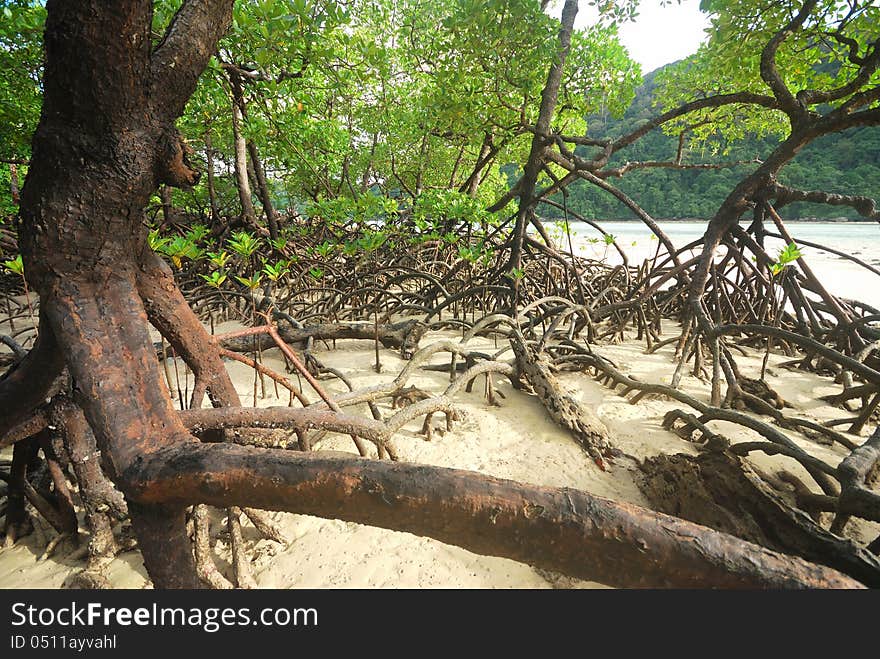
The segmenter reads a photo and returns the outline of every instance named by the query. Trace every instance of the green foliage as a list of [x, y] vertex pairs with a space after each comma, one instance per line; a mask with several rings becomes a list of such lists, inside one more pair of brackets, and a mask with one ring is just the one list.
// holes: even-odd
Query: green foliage
[[289, 264], [285, 261], [278, 261], [273, 265], [269, 263], [264, 264], [262, 270], [262, 274], [265, 274], [267, 278], [273, 282], [277, 282], [288, 274], [289, 274]]
[[[314, 259], [370, 258], [391, 244], [438, 242], [475, 266], [493, 258], [479, 246], [479, 238], [508, 218], [484, 211], [506, 189], [529, 150], [543, 86], [558, 45], [558, 19], [542, 9], [540, 0], [252, 0], [235, 4], [233, 21], [178, 124], [192, 148], [194, 166], [204, 170], [212, 156], [215, 201], [222, 216], [239, 215], [237, 191], [231, 173], [232, 143], [229, 65], [240, 71], [247, 108], [243, 135], [257, 145], [269, 180], [269, 192], [282, 218], [302, 217], [331, 228], [325, 241], [296, 256], [298, 240], [311, 229], [293, 219], [283, 223], [277, 241], [238, 231], [221, 245], [211, 241], [207, 176], [191, 191], [173, 190], [172, 200], [185, 228], [149, 232], [149, 246], [180, 268], [213, 267], [212, 278], [236, 262], [243, 275], [276, 281], [294, 272], [303, 276]], [[712, 21], [711, 37], [697, 55], [644, 77], [618, 40], [616, 24], [634, 14], [638, 2], [594, 0], [602, 21], [574, 33], [552, 129], [568, 134], [613, 139], [663, 110], [704, 95], [743, 90], [768, 93], [759, 73], [760, 45], [791, 16], [791, 5], [760, 0], [703, 0]], [[788, 126], [783, 114], [733, 105], [723, 110], [706, 110], [652, 132], [618, 155], [611, 165], [638, 160], [671, 160], [676, 154], [678, 132], [687, 128], [684, 157], [687, 162], [717, 162], [767, 156]], [[0, 0], [0, 157], [26, 161], [40, 108], [41, 40], [45, 11], [42, 0]], [[815, 141], [781, 172], [779, 181], [800, 188], [873, 195], [880, 189], [880, 134], [862, 128]], [[714, 170], [656, 169], [630, 172], [616, 184], [655, 217], [709, 217], [752, 165]], [[778, 58], [781, 73], [792, 89], [828, 89], [850, 78], [854, 69], [844, 58], [845, 49], [826, 34], [847, 4], [838, 0], [820, 0], [814, 19], [784, 42]], [[632, 217], [616, 199], [581, 182], [570, 186], [569, 207], [590, 217]], [[880, 15], [877, 3], [861, 3], [867, 8], [854, 14], [847, 31], [861, 47], [875, 34]], [[156, 0], [152, 36], [157, 44], [183, 0]], [[786, 216], [852, 217], [850, 208], [794, 204], [782, 210]], [[0, 218], [13, 216], [7, 168], [0, 168]], [[554, 228], [553, 237], [562, 238], [564, 227]], [[868, 85], [880, 82], [876, 72]]]
[[227, 263], [231, 257], [231, 255], [226, 250], [222, 250], [218, 252], [207, 252], [207, 256], [208, 256], [211, 263], [219, 268], [223, 268]]
[[469, 263], [476, 263], [481, 260], [484, 254], [483, 247], [482, 245], [458, 245], [458, 258]]
[[189, 236], [173, 236], [175, 237], [162, 239], [161, 244], [156, 250], [168, 256], [177, 268], [181, 268], [183, 263], [183, 259], [198, 259], [203, 255], [204, 251], [198, 247], [193, 239]]
[[776, 262], [770, 264], [770, 271], [773, 276], [778, 275], [786, 267], [802, 256], [802, 253], [795, 243], [790, 243], [780, 250]]
[[268, 242], [272, 248], [282, 253], [286, 248], [289, 240], [285, 236], [281, 236], [276, 239], [269, 238]]
[[0, 102], [0, 158], [27, 160], [30, 154], [30, 140], [38, 119], [41, 105], [42, 46], [42, 33], [46, 13], [44, 3], [36, 0], [0, 0]]
[[13, 273], [23, 277], [24, 275], [24, 269], [22, 257], [19, 253], [14, 259], [8, 260], [3, 262], [4, 268]]
[[262, 274], [257, 274], [250, 278], [237, 275], [235, 275], [235, 279], [240, 283], [252, 291], [259, 287], [262, 282]]
[[227, 275], [223, 272], [218, 270], [210, 273], [210, 275], [202, 274], [199, 275], [209, 286], [219, 290], [227, 279]]
[[[819, 138], [799, 152], [780, 174], [780, 182], [798, 189], [818, 189], [853, 195], [877, 196], [880, 185], [880, 131], [869, 128], [858, 128]], [[704, 170], [653, 169], [630, 172], [614, 183], [655, 218], [711, 218], [733, 187], [757, 164], [746, 164], [722, 169]], [[725, 135], [717, 134], [710, 139], [699, 141], [686, 138], [683, 161], [715, 163], [766, 157], [780, 140], [775, 134], [762, 137], [750, 134], [741, 139], [730, 139]], [[589, 118], [590, 135], [597, 138], [614, 138], [627, 133], [657, 113], [656, 104], [658, 79], [670, 67], [664, 67], [646, 76], [637, 92], [633, 103], [620, 120], [598, 115]], [[632, 219], [632, 212], [611, 196], [586, 183], [577, 182], [569, 186], [569, 207], [579, 213], [602, 219]], [[674, 159], [678, 145], [678, 138], [655, 129], [612, 159], [611, 166], [620, 165], [628, 161], [666, 161]], [[848, 207], [801, 203], [785, 206], [780, 212], [785, 218], [858, 218], [858, 212]]]
[[[746, 91], [768, 94], [769, 90], [760, 73], [762, 47], [794, 16], [801, 3], [793, 5], [757, 0], [713, 0], [702, 5], [710, 14], [709, 38], [696, 54], [666, 69], [661, 76], [658, 100], [663, 109], [674, 107], [682, 101], [709, 95]], [[845, 32], [862, 50], [877, 37], [876, 27], [880, 22], [880, 7], [875, 3], [852, 3], [839, 0], [820, 0], [802, 28], [789, 33], [778, 49], [775, 60], [780, 74], [786, 85], [794, 91], [832, 89], [845, 84], [852, 78], [856, 67], [846, 58], [846, 46], [827, 37], [837, 30], [846, 15]], [[788, 121], [784, 113], [748, 105], [734, 105], [699, 112], [666, 127], [667, 131], [677, 133], [682, 127], [697, 125], [691, 132], [695, 139], [704, 140], [719, 136], [729, 140], [748, 136], [787, 135]], [[838, 105], [846, 102], [848, 94], [831, 104]], [[880, 81], [880, 75], [874, 74], [873, 82]]]
[[230, 249], [244, 259], [250, 258], [258, 249], [261, 241], [248, 232], [241, 231], [233, 233], [231, 237], [227, 240], [227, 244]]
[[316, 246], [314, 251], [317, 255], [326, 260], [330, 258], [337, 249], [337, 245], [333, 244], [328, 241], [326, 241]]
[[388, 238], [387, 234], [382, 231], [374, 231], [367, 229], [362, 234], [356, 241], [357, 248], [369, 255], [383, 245]]
[[148, 243], [151, 249], [156, 252], [162, 252], [166, 246], [170, 243], [171, 239], [170, 237], [164, 237], [160, 235], [160, 231], [157, 229], [153, 229], [148, 234]]

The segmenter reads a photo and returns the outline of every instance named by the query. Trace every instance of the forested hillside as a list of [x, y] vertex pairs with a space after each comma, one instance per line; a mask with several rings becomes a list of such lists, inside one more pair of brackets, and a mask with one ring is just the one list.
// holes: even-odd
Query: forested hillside
[[[867, 128], [857, 128], [821, 138], [806, 147], [782, 173], [780, 178], [783, 183], [799, 189], [818, 189], [853, 195], [876, 195], [880, 187], [880, 134]], [[744, 174], [755, 168], [758, 164], [744, 164], [726, 168], [709, 170], [657, 168], [631, 172], [613, 182], [656, 218], [707, 218], [714, 214], [723, 200]], [[617, 138], [658, 113], [654, 100], [658, 76], [672, 64], [645, 75], [643, 84], [637, 88], [635, 100], [620, 120], [606, 114], [590, 117], [590, 135]], [[693, 146], [685, 143], [682, 162], [711, 163], [763, 159], [779, 141], [774, 135], [759, 137], [751, 135], [737, 141]], [[613, 197], [580, 180], [569, 187], [569, 207], [578, 213], [601, 219], [633, 219], [632, 213]], [[674, 161], [678, 146], [678, 137], [655, 130], [616, 156], [611, 163], [621, 165], [628, 161]], [[781, 212], [785, 218], [861, 219], [856, 211], [847, 207], [794, 203]]]

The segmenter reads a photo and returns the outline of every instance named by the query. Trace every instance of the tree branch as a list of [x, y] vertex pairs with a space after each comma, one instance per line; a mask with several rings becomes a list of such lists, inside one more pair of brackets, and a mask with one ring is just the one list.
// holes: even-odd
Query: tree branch
[[809, 15], [816, 7], [818, 0], [806, 0], [797, 15], [775, 34], [765, 46], [761, 54], [760, 69], [761, 77], [770, 88], [782, 109], [789, 117], [793, 124], [800, 122], [806, 112], [805, 108], [801, 105], [788, 88], [783, 80], [776, 63], [776, 54], [780, 46], [790, 34], [802, 27]]
[[867, 196], [845, 195], [813, 190], [809, 191], [794, 189], [776, 182], [772, 187], [770, 196], [776, 199], [775, 207], [780, 208], [788, 204], [801, 201], [822, 204], [841, 206], [850, 206], [859, 212], [863, 217], [880, 220], [880, 211], [875, 200]]
[[735, 104], [745, 104], [758, 105], [770, 109], [780, 109], [780, 103], [770, 96], [748, 92], [737, 92], [735, 93], [715, 95], [695, 100], [668, 111], [646, 122], [640, 127], [628, 134], [617, 138], [612, 145], [612, 152], [615, 152], [633, 143], [650, 131], [666, 122], [694, 111], [707, 108], [715, 108]]
[[831, 102], [850, 95], [861, 89], [870, 79], [880, 64], [880, 38], [871, 45], [870, 54], [865, 57], [857, 74], [850, 82], [835, 89], [826, 91], [812, 90], [803, 90], [797, 93], [797, 100], [805, 106]]
[[33, 347], [23, 359], [0, 378], [0, 438], [21, 421], [25, 420], [36, 408], [44, 402], [52, 386], [63, 370], [65, 362], [54, 336], [45, 319], [41, 313], [39, 335]]
[[761, 164], [761, 160], [757, 158], [746, 160], [731, 161], [719, 163], [707, 163], [687, 164], [675, 161], [645, 161], [627, 162], [619, 168], [609, 169], [596, 173], [600, 178], [617, 177], [621, 177], [627, 172], [633, 170], [651, 168], [661, 168], [685, 170], [689, 169], [706, 170], [722, 169], [749, 164]]
[[197, 81], [216, 49], [217, 43], [231, 24], [233, 0], [186, 0], [172, 20], [161, 42], [151, 56], [151, 88], [154, 107], [166, 118], [175, 119], [181, 115], [188, 100], [195, 89]]

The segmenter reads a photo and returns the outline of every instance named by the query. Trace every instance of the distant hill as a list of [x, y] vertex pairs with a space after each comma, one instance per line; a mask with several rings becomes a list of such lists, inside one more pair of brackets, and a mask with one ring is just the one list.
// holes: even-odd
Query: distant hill
[[[779, 179], [785, 184], [804, 189], [816, 189], [845, 194], [880, 196], [880, 129], [860, 128], [821, 138], [808, 146], [783, 171]], [[744, 165], [728, 169], [710, 170], [689, 170], [654, 169], [629, 172], [623, 178], [610, 180], [656, 218], [707, 218], [712, 216], [722, 201], [744, 174], [757, 165]], [[615, 137], [626, 133], [659, 112], [652, 104], [658, 69], [645, 77], [630, 108], [621, 119], [598, 116], [590, 117], [590, 135], [598, 137]], [[570, 186], [568, 202], [572, 209], [591, 218], [616, 219], [632, 219], [632, 214], [613, 197], [584, 182], [578, 182]], [[618, 155], [617, 162], [674, 159], [677, 147], [677, 138], [655, 130]], [[767, 157], [774, 145], [774, 138], [747, 138], [732, 145], [730, 155], [715, 158], [707, 153], [691, 153], [685, 157], [685, 162], [710, 162], [743, 160]], [[787, 218], [858, 219], [858, 214], [849, 208], [799, 203], [785, 207], [782, 214]]]

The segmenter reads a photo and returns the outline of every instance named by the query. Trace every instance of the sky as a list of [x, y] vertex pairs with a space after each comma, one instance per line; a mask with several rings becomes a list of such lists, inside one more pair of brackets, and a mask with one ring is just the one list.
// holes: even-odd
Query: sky
[[[644, 75], [663, 65], [680, 59], [695, 52], [705, 37], [704, 30], [708, 25], [707, 16], [699, 11], [699, 0], [683, 0], [679, 3], [673, 1], [663, 8], [660, 0], [642, 0], [639, 4], [639, 14], [635, 21], [623, 24], [619, 29], [621, 42], [626, 46], [632, 58], [641, 64]], [[583, 27], [593, 22], [597, 15], [595, 8], [581, 1], [575, 27]]]

